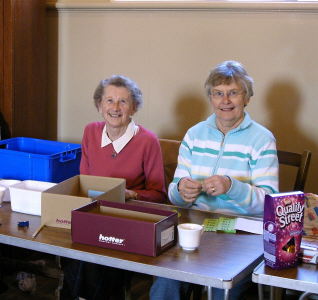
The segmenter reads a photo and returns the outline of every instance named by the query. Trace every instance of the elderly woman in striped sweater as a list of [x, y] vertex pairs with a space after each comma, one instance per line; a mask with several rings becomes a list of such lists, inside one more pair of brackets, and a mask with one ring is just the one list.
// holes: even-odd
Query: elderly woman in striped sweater
[[[213, 112], [206, 120], [197, 124], [188, 130], [179, 149], [178, 164], [173, 181], [169, 186], [169, 198], [172, 203], [179, 206], [229, 214], [262, 216], [264, 207], [264, 195], [270, 193], [278, 192], [278, 160], [276, 152], [276, 142], [272, 133], [267, 129], [253, 120], [245, 110], [253, 93], [253, 81], [241, 64], [235, 61], [225, 61], [212, 70], [205, 83], [206, 90]], [[150, 291], [150, 300], [168, 299], [181, 300], [188, 291], [189, 284], [169, 279], [157, 278]], [[230, 300], [242, 299], [240, 295], [246, 285], [248, 278], [230, 291]], [[219, 289], [213, 289], [214, 299], [223, 299], [223, 291]]]
[[179, 151], [178, 164], [173, 181], [169, 187], [169, 199], [175, 205], [219, 212], [246, 215], [263, 215], [264, 194], [278, 192], [278, 161], [276, 153], [276, 143], [273, 135], [269, 130], [252, 120], [250, 116], [245, 110], [253, 93], [253, 81], [240, 63], [233, 61], [225, 61], [216, 67], [210, 74], [205, 84], [207, 94], [214, 113], [202, 122], [189, 129], [183, 140]]

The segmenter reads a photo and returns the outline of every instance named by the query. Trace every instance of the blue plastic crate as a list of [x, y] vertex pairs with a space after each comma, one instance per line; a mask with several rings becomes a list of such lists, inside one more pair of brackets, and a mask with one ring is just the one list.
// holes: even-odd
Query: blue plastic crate
[[71, 177], [79, 174], [79, 167], [81, 156], [81, 145], [54, 141], [22, 137], [13, 138], [4, 140], [0, 140], [0, 178], [8, 179], [31, 180], [37, 180], [57, 183]]

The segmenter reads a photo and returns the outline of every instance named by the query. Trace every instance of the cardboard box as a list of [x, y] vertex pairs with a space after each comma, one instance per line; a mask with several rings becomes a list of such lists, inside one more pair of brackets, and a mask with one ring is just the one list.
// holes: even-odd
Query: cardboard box
[[265, 265], [275, 269], [282, 269], [292, 267], [298, 263], [301, 241], [303, 233], [303, 226], [305, 203], [304, 193], [300, 191], [292, 191], [294, 192], [270, 194], [265, 195], [264, 208], [263, 229], [264, 257]]
[[130, 204], [118, 203], [101, 200], [99, 200], [72, 211], [72, 238], [73, 242], [81, 243], [118, 250], [136, 253], [149, 256], [157, 256], [175, 244], [177, 235], [176, 230], [178, 220], [176, 212], [152, 208]]
[[66, 180], [49, 189], [42, 193], [41, 218], [41, 225], [65, 228], [71, 229], [71, 211], [91, 202], [92, 200], [101, 198], [110, 201], [121, 202], [125, 202], [125, 187], [126, 179], [84, 175], [77, 175]]

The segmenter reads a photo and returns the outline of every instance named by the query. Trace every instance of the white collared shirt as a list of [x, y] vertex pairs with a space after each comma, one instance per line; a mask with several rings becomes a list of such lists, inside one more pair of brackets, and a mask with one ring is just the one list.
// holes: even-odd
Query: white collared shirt
[[135, 125], [134, 121], [132, 119], [131, 121], [128, 125], [126, 131], [121, 137], [114, 141], [110, 140], [107, 134], [106, 127], [106, 122], [102, 132], [101, 143], [101, 147], [104, 147], [112, 143], [115, 151], [118, 153], [122, 150], [131, 139], [137, 134], [139, 130], [139, 126]]

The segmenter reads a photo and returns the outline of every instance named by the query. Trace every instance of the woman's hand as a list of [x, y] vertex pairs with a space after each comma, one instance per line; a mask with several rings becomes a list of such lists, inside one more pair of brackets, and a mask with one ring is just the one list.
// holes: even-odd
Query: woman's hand
[[201, 182], [200, 182], [189, 177], [184, 177], [179, 181], [178, 188], [180, 194], [182, 198], [185, 202], [194, 202], [198, 196], [201, 192], [202, 188]]
[[229, 177], [225, 176], [217, 175], [215, 175], [205, 179], [202, 184], [202, 191], [206, 192], [209, 195], [213, 196], [217, 196], [223, 194], [225, 194], [229, 189], [231, 185], [231, 181]]
[[125, 200], [129, 200], [133, 199], [136, 200], [138, 199], [138, 195], [135, 191], [126, 189], [125, 192]]

